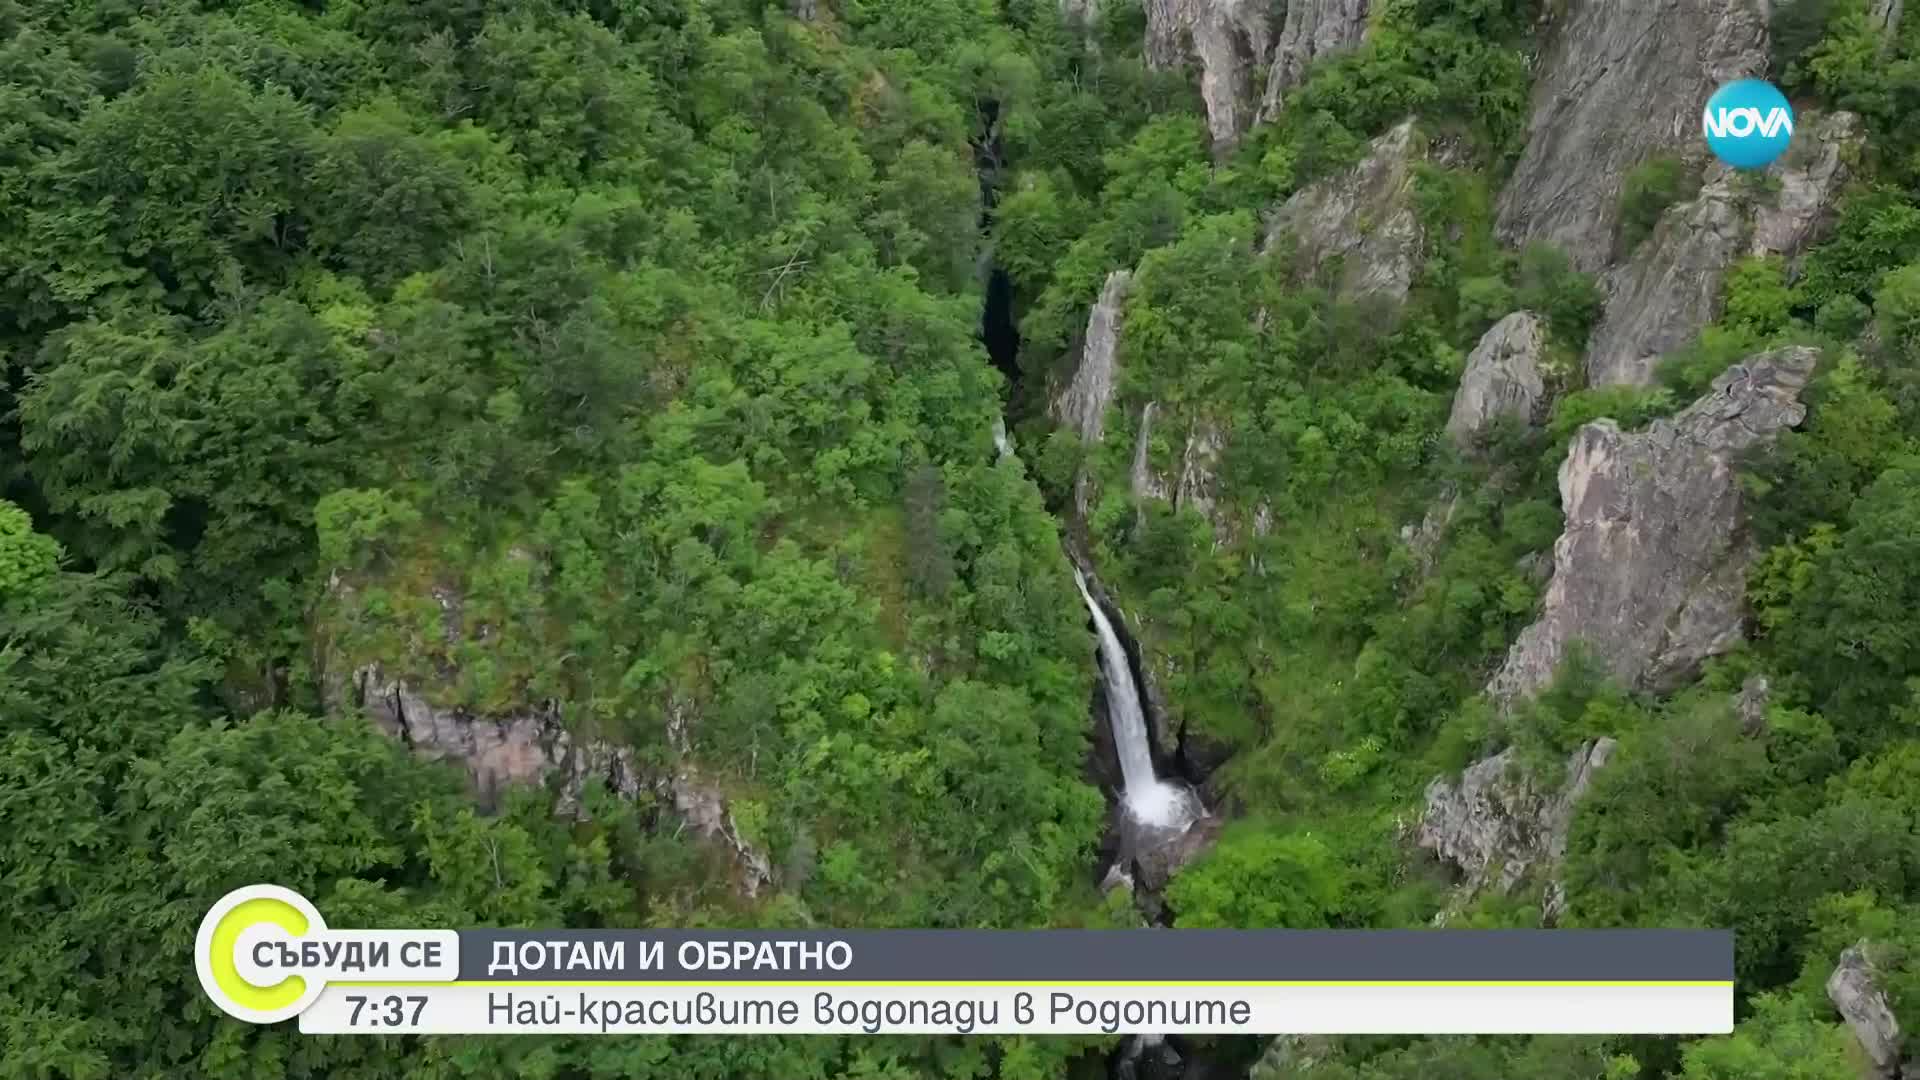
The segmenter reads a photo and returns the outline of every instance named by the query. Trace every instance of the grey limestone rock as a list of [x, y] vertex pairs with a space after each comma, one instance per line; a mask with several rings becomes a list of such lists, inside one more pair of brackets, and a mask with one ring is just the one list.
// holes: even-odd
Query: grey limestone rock
[[550, 702], [498, 716], [477, 716], [461, 708], [435, 706], [409, 681], [388, 674], [378, 662], [356, 668], [352, 677], [352, 704], [358, 706], [390, 737], [398, 738], [420, 758], [432, 761], [450, 760], [465, 767], [477, 795], [485, 805], [493, 805], [507, 786], [541, 783], [569, 757], [572, 740], [560, 722], [557, 708]]
[[1424, 142], [1410, 119], [1371, 141], [1366, 158], [1341, 174], [1311, 184], [1292, 195], [1270, 218], [1265, 246], [1270, 249], [1283, 235], [1292, 237], [1295, 268], [1304, 275], [1318, 274], [1338, 259], [1339, 274], [1332, 287], [1343, 300], [1379, 297], [1398, 303], [1408, 294], [1425, 242], [1412, 199], [1414, 165], [1424, 157]]
[[1426, 790], [1424, 810], [1415, 835], [1416, 844], [1457, 867], [1462, 875], [1455, 906], [1485, 891], [1503, 893], [1536, 876], [1546, 877], [1547, 915], [1556, 917], [1563, 902], [1553, 879], [1564, 854], [1574, 808], [1591, 784], [1594, 773], [1605, 766], [1615, 748], [1614, 740], [1602, 738], [1583, 746], [1571, 755], [1559, 783], [1544, 783], [1520, 767], [1513, 747], [1469, 765], [1456, 782], [1437, 777]]
[[1902, 15], [1904, 0], [1874, 0], [1869, 10], [1869, 16], [1877, 26], [1882, 28], [1884, 41], [1891, 41], [1898, 29]]
[[1792, 347], [1754, 355], [1720, 375], [1709, 392], [1675, 417], [1658, 420], [1643, 432], [1625, 433], [1610, 419], [1588, 424], [1578, 432], [1558, 475], [1566, 526], [1554, 549], [1554, 573], [1537, 620], [1522, 632], [1487, 689], [1498, 703], [1531, 695], [1547, 685], [1575, 642], [1581, 642], [1610, 676], [1629, 689], [1658, 692], [1672, 689], [1694, 673], [1702, 661], [1731, 647], [1742, 636], [1745, 577], [1754, 552], [1743, 530], [1742, 496], [1734, 471], [1734, 457], [1800, 423], [1806, 411], [1797, 398], [1818, 361], [1816, 349]]
[[1696, 197], [1669, 210], [1629, 261], [1605, 275], [1606, 308], [1588, 346], [1587, 371], [1589, 384], [1649, 384], [1662, 355], [1687, 343], [1718, 314], [1723, 272], [1746, 248], [1749, 229], [1731, 170], [1719, 170]]
[[1284, 17], [1270, 63], [1260, 121], [1271, 122], [1280, 114], [1286, 94], [1301, 83], [1311, 62], [1360, 45], [1367, 30], [1371, 0], [1291, 0], [1285, 7]]
[[1850, 174], [1850, 162], [1861, 138], [1858, 120], [1850, 113], [1805, 114], [1792, 150], [1752, 182], [1724, 165], [1712, 166], [1698, 195], [1667, 210], [1649, 237], [1605, 277], [1606, 307], [1588, 346], [1587, 371], [1590, 384], [1650, 384], [1662, 355], [1684, 346], [1719, 315], [1725, 274], [1735, 261], [1746, 255], [1798, 256], [1824, 235], [1832, 220], [1833, 205]]
[[1089, 444], [1103, 439], [1105, 418], [1116, 386], [1117, 354], [1122, 326], [1124, 303], [1132, 281], [1131, 271], [1115, 270], [1108, 275], [1098, 299], [1091, 310], [1081, 346], [1080, 359], [1069, 384], [1054, 402], [1054, 415]]
[[1776, 254], [1795, 259], [1827, 235], [1833, 222], [1838, 194], [1851, 177], [1855, 159], [1865, 141], [1859, 117], [1847, 112], [1816, 113], [1808, 110], [1799, 117], [1800, 124], [1788, 153], [1763, 173], [1776, 188], [1756, 200], [1749, 254], [1761, 255]]
[[544, 702], [495, 715], [484, 715], [459, 706], [436, 705], [415, 682], [389, 672], [378, 662], [356, 666], [348, 679], [333, 678], [328, 685], [329, 707], [342, 714], [357, 710], [423, 760], [451, 762], [464, 767], [480, 804], [492, 809], [508, 787], [551, 785], [555, 792], [554, 813], [567, 818], [584, 819], [583, 797], [590, 781], [599, 779], [613, 795], [631, 800], [651, 788], [706, 840], [723, 844], [734, 867], [735, 888], [751, 899], [772, 877], [767, 858], [741, 839], [720, 788], [705, 782], [686, 761], [669, 775], [648, 778], [630, 748], [605, 740], [576, 738], [563, 725], [558, 702]]
[[1487, 331], [1470, 353], [1446, 428], [1450, 437], [1463, 448], [1473, 445], [1495, 422], [1507, 417], [1531, 426], [1542, 406], [1546, 391], [1542, 363], [1547, 341], [1545, 321], [1534, 313], [1522, 311], [1508, 315]]
[[1207, 112], [1209, 130], [1216, 155], [1225, 155], [1250, 126], [1256, 113], [1253, 86], [1256, 73], [1266, 61], [1272, 46], [1272, 30], [1267, 18], [1271, 5], [1264, 0], [1146, 0], [1146, 54], [1149, 64], [1162, 68], [1178, 67], [1190, 58], [1198, 65], [1201, 95]]
[[1537, 67], [1527, 145], [1499, 199], [1497, 225], [1502, 236], [1516, 246], [1541, 239], [1564, 249], [1577, 267], [1592, 272], [1606, 267], [1619, 218], [1619, 191], [1630, 169], [1654, 156], [1681, 152], [1703, 155], [1699, 112], [1715, 88], [1728, 80], [1764, 74], [1768, 49], [1766, 5], [1758, 0], [1687, 0], [1682, 4], [1641, 0], [1568, 0], [1553, 24]]
[[[1051, 409], [1055, 417], [1088, 444], [1102, 442], [1106, 417], [1117, 383], [1117, 356], [1122, 330], [1125, 300], [1133, 279], [1130, 270], [1111, 271], [1091, 312], [1081, 344], [1080, 360], [1067, 387], [1056, 398]], [[1084, 469], [1075, 481], [1075, 504], [1077, 512], [1084, 518], [1093, 500], [1093, 481]]]
[[1901, 1073], [1902, 1033], [1873, 961], [1870, 942], [1863, 940], [1842, 952], [1837, 965], [1825, 984], [1827, 995], [1875, 1068], [1882, 1076], [1893, 1077]]

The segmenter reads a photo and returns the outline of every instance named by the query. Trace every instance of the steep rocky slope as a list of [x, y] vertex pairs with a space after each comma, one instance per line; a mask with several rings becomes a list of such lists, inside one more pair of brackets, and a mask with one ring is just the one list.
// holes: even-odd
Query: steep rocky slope
[[1645, 432], [1625, 433], [1610, 419], [1588, 424], [1578, 432], [1558, 476], [1567, 525], [1554, 548], [1554, 575], [1537, 620], [1520, 635], [1488, 690], [1499, 701], [1531, 695], [1546, 685], [1576, 642], [1583, 644], [1602, 669], [1625, 686], [1641, 690], [1671, 690], [1694, 673], [1702, 661], [1731, 647], [1743, 631], [1744, 583], [1754, 553], [1743, 532], [1742, 493], [1734, 472], [1734, 458], [1798, 424], [1806, 413], [1798, 398], [1817, 361], [1817, 350], [1796, 346], [1750, 357], [1716, 379], [1710, 392], [1673, 418], [1657, 421]]
[[[1577, 434], [1559, 476], [1567, 524], [1554, 549], [1554, 572], [1539, 616], [1518, 638], [1487, 690], [1497, 703], [1509, 707], [1547, 687], [1577, 642], [1612, 679], [1633, 690], [1671, 691], [1695, 673], [1702, 661], [1731, 647], [1743, 635], [1746, 573], [1756, 553], [1745, 536], [1741, 490], [1733, 470], [1735, 458], [1798, 424], [1806, 412], [1798, 399], [1819, 355], [1811, 348], [1787, 348], [1750, 357], [1715, 380], [1712, 390], [1679, 415], [1626, 434], [1610, 419], [1588, 424]], [[1523, 881], [1544, 879], [1543, 913], [1552, 919], [1565, 902], [1555, 877], [1576, 802], [1614, 750], [1612, 739], [1585, 743], [1568, 762], [1565, 780], [1545, 781], [1516, 766], [1512, 747], [1470, 765], [1458, 780], [1438, 777], [1430, 785], [1414, 840], [1460, 872], [1456, 906], [1485, 891], [1504, 893]]]
[[1265, 247], [1287, 251], [1300, 277], [1312, 278], [1338, 268], [1329, 285], [1336, 294], [1347, 301], [1379, 298], [1396, 304], [1405, 299], [1418, 265], [1424, 239], [1413, 201], [1414, 166], [1427, 157], [1427, 145], [1415, 122], [1409, 118], [1370, 142], [1365, 158], [1344, 173], [1309, 185], [1290, 197], [1269, 218]]
[[1261, 122], [1273, 122], [1284, 107], [1286, 95], [1301, 82], [1309, 64], [1358, 45], [1363, 39], [1368, 27], [1371, 0], [1293, 0], [1285, 5], [1284, 20], [1275, 44], [1268, 71], [1264, 100], [1260, 115]]
[[[1299, 0], [1276, 7], [1258, 0], [1146, 0], [1146, 55], [1149, 63], [1165, 69], [1190, 64], [1195, 68], [1216, 156], [1229, 152], [1255, 121], [1271, 122], [1283, 111], [1287, 94], [1301, 83], [1309, 64], [1360, 44], [1367, 30], [1373, 0]], [[1083, 23], [1097, 6], [1087, 0], [1062, 0], [1064, 12]], [[1277, 11], [1282, 21], [1276, 28], [1272, 20]]]
[[1533, 110], [1526, 147], [1499, 201], [1499, 229], [1515, 245], [1542, 239], [1563, 248], [1581, 270], [1598, 271], [1608, 264], [1619, 218], [1618, 194], [1630, 169], [1655, 155], [1677, 153], [1704, 160], [1699, 134], [1699, 109], [1715, 87], [1730, 79], [1763, 74], [1768, 60], [1765, 15], [1752, 0], [1702, 0], [1680, 4], [1620, 3], [1615, 0], [1573, 0], [1561, 6], [1547, 34], [1533, 90]]
[[1198, 70], [1200, 90], [1206, 111], [1215, 154], [1227, 153], [1251, 125], [1258, 111], [1255, 95], [1257, 73], [1272, 50], [1272, 32], [1268, 17], [1269, 6], [1261, 0], [1150, 0], [1146, 5], [1147, 22], [1146, 56], [1149, 63], [1164, 68], [1178, 67], [1191, 58]]
[[1831, 222], [1834, 202], [1861, 147], [1858, 118], [1845, 112], [1803, 115], [1791, 153], [1756, 177], [1715, 164], [1697, 196], [1667, 209], [1649, 238], [1628, 259], [1605, 274], [1606, 308], [1589, 345], [1587, 368], [1591, 384], [1649, 384], [1660, 357], [1687, 344], [1719, 314], [1725, 274], [1738, 259], [1750, 255], [1796, 257], [1818, 240]]
[[1486, 891], [1504, 895], [1539, 871], [1548, 875], [1542, 908], [1545, 918], [1556, 919], [1564, 906], [1564, 894], [1552, 875], [1564, 855], [1574, 810], [1598, 771], [1607, 764], [1617, 746], [1613, 739], [1600, 739], [1580, 747], [1568, 759], [1563, 777], [1536, 778], [1519, 762], [1513, 747], [1468, 766], [1457, 781], [1437, 777], [1426, 790], [1424, 810], [1415, 833], [1415, 843], [1458, 868], [1461, 875], [1454, 901], [1456, 906]]

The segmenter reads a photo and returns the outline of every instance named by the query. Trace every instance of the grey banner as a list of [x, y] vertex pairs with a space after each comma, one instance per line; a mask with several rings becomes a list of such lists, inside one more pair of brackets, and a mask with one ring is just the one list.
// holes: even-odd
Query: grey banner
[[[1734, 966], [1733, 934], [1714, 930], [1436, 930], [1381, 931], [1197, 930], [1121, 930], [577, 931], [464, 930], [459, 934], [461, 980], [709, 980], [719, 982], [792, 981], [1149, 981], [1732, 981]], [[731, 950], [737, 942], [845, 943], [845, 970], [824, 970], [818, 964], [717, 969], [706, 962], [706, 945]], [[624, 968], [516, 964], [514, 972], [494, 968], [497, 943], [518, 959], [580, 951], [531, 947], [556, 942], [624, 943]], [[683, 946], [700, 953], [689, 967]], [[643, 967], [639, 959], [652, 953], [659, 962]]]

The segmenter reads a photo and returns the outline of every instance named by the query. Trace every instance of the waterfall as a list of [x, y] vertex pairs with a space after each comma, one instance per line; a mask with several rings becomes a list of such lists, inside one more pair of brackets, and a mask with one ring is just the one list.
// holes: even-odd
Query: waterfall
[[993, 429], [993, 441], [998, 453], [998, 459], [1003, 459], [1013, 454], [1011, 438], [1007, 430], [1004, 418], [996, 418]]
[[1182, 787], [1159, 779], [1154, 770], [1140, 689], [1133, 676], [1125, 650], [1106, 612], [1094, 598], [1080, 569], [1074, 568], [1075, 581], [1092, 616], [1099, 638], [1099, 656], [1104, 675], [1108, 711], [1123, 780], [1123, 801], [1130, 814], [1142, 824], [1183, 831], [1196, 817], [1192, 794]]

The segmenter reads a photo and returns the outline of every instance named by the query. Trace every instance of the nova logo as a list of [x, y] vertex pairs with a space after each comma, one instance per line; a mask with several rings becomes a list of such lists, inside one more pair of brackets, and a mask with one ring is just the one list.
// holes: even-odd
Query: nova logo
[[1793, 133], [1793, 116], [1791, 106], [1781, 92], [1771, 84], [1760, 80], [1747, 79], [1728, 83], [1719, 88], [1706, 105], [1703, 115], [1704, 134], [1713, 153], [1728, 165], [1738, 169], [1759, 169], [1769, 164], [1786, 151]]

